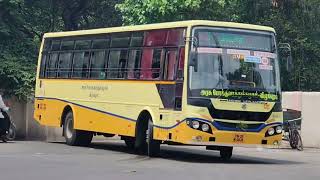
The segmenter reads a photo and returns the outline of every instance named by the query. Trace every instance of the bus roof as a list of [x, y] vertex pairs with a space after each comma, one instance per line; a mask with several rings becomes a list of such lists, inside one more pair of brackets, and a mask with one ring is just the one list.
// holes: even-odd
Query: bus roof
[[247, 29], [252, 30], [267, 31], [275, 33], [275, 32], [274, 28], [273, 28], [266, 26], [255, 25], [249, 24], [230, 22], [213, 21], [201, 20], [191, 20], [187, 21], [183, 21], [171, 22], [164, 23], [148, 24], [144, 25], [124, 26], [119, 27], [103, 28], [86, 30], [70, 31], [61, 32], [45, 33], [44, 38], [58, 37], [73, 36], [87, 35], [96, 34], [100, 34], [116, 32], [137, 31], [148, 30], [157, 29], [176, 28], [180, 27], [199, 26], [208, 26], [223, 27], [230, 28]]

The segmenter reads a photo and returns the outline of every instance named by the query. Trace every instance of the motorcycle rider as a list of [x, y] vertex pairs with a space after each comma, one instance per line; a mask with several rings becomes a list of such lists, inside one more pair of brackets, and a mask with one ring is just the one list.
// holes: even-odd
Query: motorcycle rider
[[3, 112], [7, 112], [9, 109], [5, 104], [3, 101], [2, 97], [3, 93], [0, 89], [0, 137], [4, 135], [6, 135], [7, 132], [10, 126], [10, 122], [4, 114]]

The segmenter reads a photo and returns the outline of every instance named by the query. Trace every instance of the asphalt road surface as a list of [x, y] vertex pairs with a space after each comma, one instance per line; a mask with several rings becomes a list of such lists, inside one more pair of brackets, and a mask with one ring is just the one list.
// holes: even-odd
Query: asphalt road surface
[[140, 180], [145, 179], [158, 180], [181, 179], [185, 180], [189, 179], [196, 180], [209, 179], [216, 180], [220, 179], [231, 180], [258, 180], [262, 179], [271, 180], [285, 179], [296, 180], [301, 180], [320, 179], [320, 149], [306, 149], [302, 152], [286, 149], [235, 148], [232, 160], [225, 162], [219, 159], [219, 153], [215, 151], [208, 151], [201, 147], [189, 147], [163, 146], [161, 156], [157, 158], [150, 158], [143, 156], [135, 155], [132, 151], [128, 150], [122, 141], [112, 140], [94, 142], [91, 147], [87, 148], [83, 147], [73, 147], [57, 142], [38, 142], [24, 141], [8, 143], [0, 143], [0, 180], [98, 180], [102, 179], [107, 180], [135, 179]]

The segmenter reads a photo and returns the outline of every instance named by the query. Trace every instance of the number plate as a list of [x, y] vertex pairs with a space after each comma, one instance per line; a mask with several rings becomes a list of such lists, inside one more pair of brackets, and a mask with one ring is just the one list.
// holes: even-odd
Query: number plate
[[244, 135], [239, 134], [235, 134], [233, 141], [239, 143], [243, 143], [244, 141]]

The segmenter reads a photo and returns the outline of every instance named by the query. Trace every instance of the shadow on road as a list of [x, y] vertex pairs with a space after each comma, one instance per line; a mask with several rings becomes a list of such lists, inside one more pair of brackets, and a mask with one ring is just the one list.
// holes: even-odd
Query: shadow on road
[[[234, 154], [231, 160], [227, 161], [224, 161], [220, 159], [218, 151], [210, 151], [198, 149], [183, 147], [184, 146], [179, 147], [173, 146], [162, 146], [161, 149], [161, 153], [157, 159], [164, 159], [184, 162], [195, 163], [218, 163], [241, 164], [273, 164], [288, 165], [292, 165], [303, 164], [303, 162], [275, 159], [271, 157], [269, 158], [265, 158], [249, 156]], [[105, 141], [101, 142], [93, 142], [90, 146], [90, 148], [101, 150], [105, 150], [124, 153], [135, 155], [135, 156], [127, 160], [149, 160], [153, 159], [145, 156], [140, 155], [136, 155], [134, 151], [127, 148], [124, 143], [116, 141]], [[270, 152], [270, 157], [272, 154], [276, 152]]]

